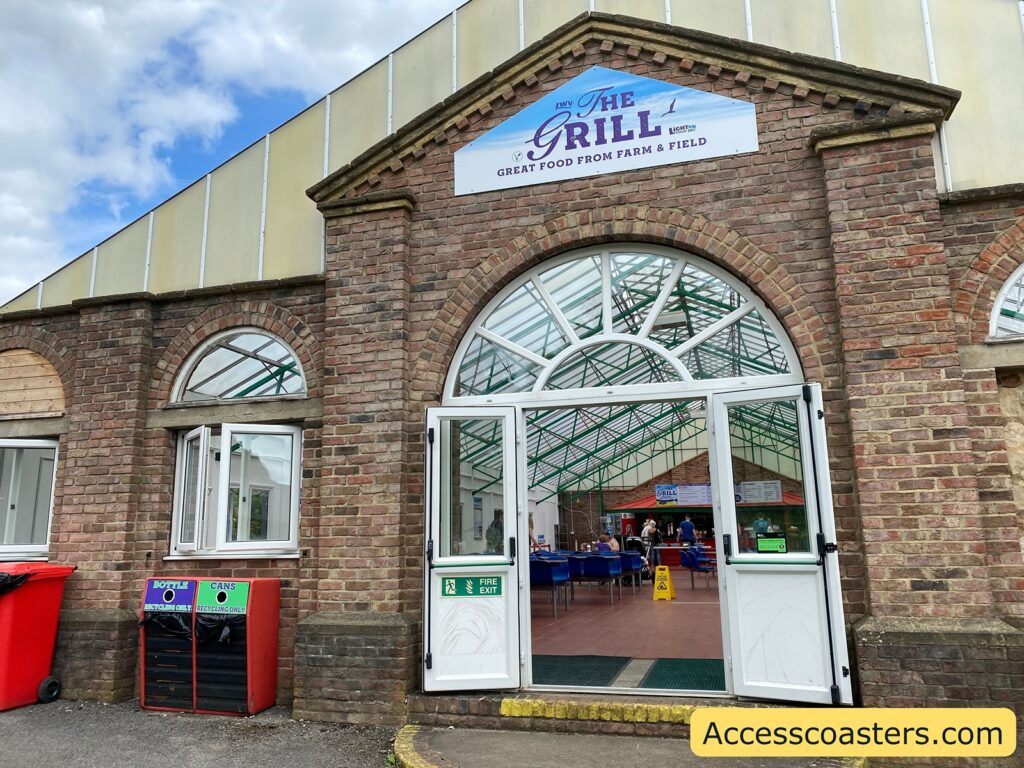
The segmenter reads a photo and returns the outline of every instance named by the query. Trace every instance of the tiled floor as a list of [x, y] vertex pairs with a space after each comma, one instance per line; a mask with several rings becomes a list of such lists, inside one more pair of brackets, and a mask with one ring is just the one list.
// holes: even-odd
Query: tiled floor
[[638, 659], [681, 658], [723, 658], [717, 581], [712, 580], [710, 589], [706, 588], [702, 576], [697, 579], [695, 588], [691, 590], [689, 575], [673, 569], [672, 574], [676, 596], [674, 601], [653, 601], [653, 585], [646, 581], [634, 596], [628, 586], [624, 587], [621, 603], [616, 592], [614, 605], [609, 605], [607, 587], [577, 585], [575, 598], [567, 611], [560, 605], [557, 619], [551, 617], [550, 591], [535, 590], [532, 597], [532, 653], [543, 655], [582, 655], [625, 656]]

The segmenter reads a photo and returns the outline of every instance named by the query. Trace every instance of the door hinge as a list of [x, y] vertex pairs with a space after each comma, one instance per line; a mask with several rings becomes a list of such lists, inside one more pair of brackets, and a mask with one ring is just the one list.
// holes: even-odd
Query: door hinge
[[433, 557], [434, 543], [432, 539], [429, 539], [427, 543], [426, 552], [426, 557], [428, 564], [432, 563]]
[[427, 438], [428, 444], [434, 444], [434, 428], [428, 428], [427, 433]]
[[847, 666], [842, 666], [841, 668], [842, 674], [844, 678], [850, 676], [850, 670]]
[[432, 669], [432, 653], [427, 653], [424, 658], [425, 669]]
[[832, 704], [836, 706], [841, 705], [841, 697], [840, 690], [838, 685], [832, 685], [830, 691], [831, 689], [831, 694]]

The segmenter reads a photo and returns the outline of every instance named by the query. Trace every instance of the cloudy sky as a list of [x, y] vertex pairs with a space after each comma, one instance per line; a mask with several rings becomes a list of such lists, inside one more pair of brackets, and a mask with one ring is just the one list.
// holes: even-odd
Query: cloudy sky
[[466, 0], [81, 0], [0, 0], [0, 217], [0, 304], [10, 299], [196, 179], [457, 7]]

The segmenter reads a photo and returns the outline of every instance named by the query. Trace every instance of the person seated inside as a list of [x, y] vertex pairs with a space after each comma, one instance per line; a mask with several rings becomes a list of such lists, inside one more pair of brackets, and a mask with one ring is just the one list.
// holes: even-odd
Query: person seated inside
[[596, 545], [596, 550], [601, 553], [610, 553], [613, 551], [609, 541], [609, 536], [606, 534], [601, 534]]
[[608, 542], [612, 552], [616, 553], [620, 552], [620, 544], [615, 536], [610, 536]]

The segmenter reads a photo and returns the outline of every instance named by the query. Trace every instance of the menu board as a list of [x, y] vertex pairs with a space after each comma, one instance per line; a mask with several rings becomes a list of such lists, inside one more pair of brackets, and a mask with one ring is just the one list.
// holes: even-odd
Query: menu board
[[750, 481], [735, 484], [735, 497], [736, 503], [756, 504], [761, 503], [778, 503], [782, 501], [782, 490], [781, 481], [775, 480], [766, 480], [764, 481]]

